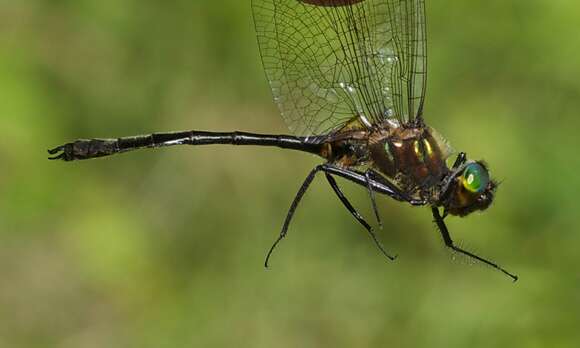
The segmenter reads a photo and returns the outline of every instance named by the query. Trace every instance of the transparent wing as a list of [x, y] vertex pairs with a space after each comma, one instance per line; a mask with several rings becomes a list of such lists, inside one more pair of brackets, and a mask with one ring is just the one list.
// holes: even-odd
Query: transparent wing
[[254, 19], [264, 68], [276, 102], [284, 119], [292, 131], [299, 135], [315, 135], [324, 134], [344, 125], [355, 117], [361, 117], [367, 126], [380, 125], [388, 118], [393, 118], [402, 123], [411, 122], [421, 115], [426, 81], [426, 53], [424, 7], [424, 0], [252, 0]]

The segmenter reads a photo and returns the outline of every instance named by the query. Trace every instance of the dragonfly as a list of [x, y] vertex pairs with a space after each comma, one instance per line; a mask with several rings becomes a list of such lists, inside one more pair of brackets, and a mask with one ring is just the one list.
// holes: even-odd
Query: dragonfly
[[79, 139], [49, 150], [51, 160], [75, 161], [107, 156], [139, 149], [184, 145], [212, 145], [217, 144], [271, 146], [318, 155], [323, 160], [309, 172], [292, 201], [279, 234], [266, 256], [265, 267], [278, 243], [286, 237], [293, 216], [303, 197], [318, 173], [322, 174], [344, 207], [365, 229], [380, 252], [391, 261], [397, 258], [385, 249], [372, 227], [350, 202], [338, 185], [336, 178], [342, 178], [363, 187], [368, 193], [378, 226], [383, 226], [376, 203], [376, 195], [381, 194], [413, 206], [428, 206], [445, 245], [454, 251], [499, 271], [516, 281], [518, 277], [495, 262], [457, 246], [444, 223], [448, 216], [464, 217], [474, 212], [486, 210], [492, 204], [498, 183], [490, 178], [488, 167], [483, 161], [469, 160], [465, 152], [456, 153], [442, 136], [425, 122], [424, 110], [427, 81], [427, 56], [425, 8], [425, 0], [252, 0], [252, 8], [258, 44], [266, 77], [279, 111], [294, 135], [274, 135], [243, 132], [213, 132], [194, 130], [114, 138]]

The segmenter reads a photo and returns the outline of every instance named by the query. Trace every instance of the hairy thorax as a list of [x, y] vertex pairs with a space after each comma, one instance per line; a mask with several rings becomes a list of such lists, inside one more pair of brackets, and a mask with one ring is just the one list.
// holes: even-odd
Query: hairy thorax
[[368, 144], [371, 162], [373, 167], [395, 183], [404, 191], [414, 195], [425, 196], [448, 172], [446, 161], [452, 151], [441, 136], [434, 129], [427, 127], [410, 128], [398, 127], [391, 127], [370, 134]]

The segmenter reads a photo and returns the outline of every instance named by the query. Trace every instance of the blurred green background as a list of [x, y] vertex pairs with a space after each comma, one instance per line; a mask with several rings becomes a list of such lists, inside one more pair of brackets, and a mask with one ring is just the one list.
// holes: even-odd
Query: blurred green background
[[[576, 347], [580, 341], [580, 236], [578, 229], [580, 91], [579, 36], [580, 4], [572, 1], [427, 1], [430, 58], [426, 119], [458, 149], [489, 162], [493, 176], [502, 182], [493, 207], [483, 214], [448, 219], [449, 228], [459, 244], [492, 259], [521, 276], [515, 284], [500, 273], [447, 252], [426, 208], [413, 208], [381, 197], [379, 204], [386, 228], [379, 233], [386, 246], [401, 257], [394, 263], [385, 262], [362, 229], [344, 209], [320, 176], [299, 207], [287, 238], [275, 252], [270, 270], [262, 268], [263, 257], [278, 233], [290, 202], [306, 174], [319, 160], [313, 156], [267, 148], [188, 147], [136, 152], [99, 160], [67, 163], [46, 161], [46, 149], [76, 138], [113, 137], [171, 130], [241, 130], [269, 133], [288, 132], [270, 96], [258, 55], [249, 0], [202, 1], [62, 0], [1, 0], [0, 15], [0, 347], [547, 347]], [[365, 190], [340, 181], [356, 206], [371, 220], [372, 214]]]

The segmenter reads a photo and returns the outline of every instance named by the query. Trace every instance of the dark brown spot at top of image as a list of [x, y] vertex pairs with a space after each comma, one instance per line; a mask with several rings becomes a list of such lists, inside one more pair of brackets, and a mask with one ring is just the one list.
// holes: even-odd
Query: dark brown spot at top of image
[[320, 6], [336, 7], [340, 6], [351, 5], [361, 2], [365, 0], [297, 0], [299, 1], [308, 4]]

